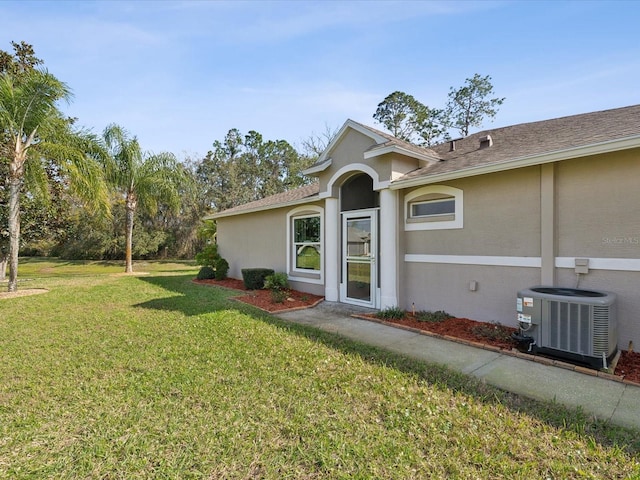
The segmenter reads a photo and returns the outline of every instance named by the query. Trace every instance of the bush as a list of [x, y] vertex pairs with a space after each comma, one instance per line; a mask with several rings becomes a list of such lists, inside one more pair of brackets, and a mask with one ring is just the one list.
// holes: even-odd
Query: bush
[[282, 272], [276, 272], [266, 277], [264, 283], [264, 288], [271, 291], [271, 298], [274, 303], [283, 303], [288, 295], [288, 277], [286, 273]]
[[274, 273], [274, 269], [264, 268], [248, 268], [241, 270], [245, 287], [249, 290], [253, 290], [262, 289], [264, 286], [265, 278], [270, 275]]
[[287, 274], [283, 272], [277, 272], [269, 275], [265, 278], [264, 287], [265, 289], [274, 290], [281, 290], [286, 289], [289, 287]]
[[423, 322], [429, 322], [438, 323], [454, 317], [442, 310], [433, 312], [429, 311], [420, 311], [416, 313], [416, 320]]
[[377, 318], [386, 319], [401, 319], [405, 317], [406, 312], [402, 309], [396, 306], [397, 307], [389, 307], [377, 313], [376, 316]]
[[217, 245], [211, 244], [205, 247], [202, 251], [195, 255], [195, 260], [198, 265], [208, 266], [214, 268], [216, 263], [220, 258], [218, 252]]
[[215, 278], [215, 272], [213, 268], [209, 266], [203, 266], [199, 271], [197, 275], [197, 279], [201, 280], [206, 279], [211, 279]]
[[223, 258], [219, 258], [215, 263], [215, 280], [222, 280], [226, 279], [228, 274], [229, 266], [228, 262]]

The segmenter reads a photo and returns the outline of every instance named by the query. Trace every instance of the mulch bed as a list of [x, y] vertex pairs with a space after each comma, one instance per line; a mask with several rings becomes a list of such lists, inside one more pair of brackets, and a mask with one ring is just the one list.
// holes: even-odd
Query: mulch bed
[[640, 384], [640, 352], [631, 352], [623, 350], [615, 370], [615, 374], [624, 377], [624, 379]]
[[[473, 342], [487, 344], [503, 349], [510, 350], [516, 346], [516, 343], [508, 337], [518, 329], [495, 324], [485, 323], [463, 318], [452, 318], [439, 322], [431, 322], [419, 321], [414, 317], [409, 314], [402, 319], [385, 319], [386, 322], [392, 323], [441, 335], [445, 335]], [[378, 318], [372, 315], [371, 318]]]
[[[510, 350], [517, 347], [516, 341], [491, 338], [493, 329], [501, 329], [510, 334], [518, 329], [500, 325], [482, 322], [461, 318], [453, 318], [438, 322], [421, 322], [416, 319], [408, 312], [404, 319], [384, 319], [385, 322], [398, 324], [416, 329], [453, 337], [473, 342], [491, 345], [506, 350]], [[616, 366], [614, 374], [634, 383], [640, 383], [640, 353], [621, 350], [621, 355]], [[379, 319], [374, 315], [369, 315], [373, 319]]]
[[[409, 313], [402, 319], [384, 319], [385, 322], [430, 332], [441, 335], [445, 335], [472, 342], [490, 345], [507, 350], [516, 349], [516, 344], [513, 340], [493, 337], [504, 337], [501, 335], [494, 335], [496, 329], [500, 329], [509, 335], [517, 329], [496, 324], [481, 322], [463, 318], [453, 318], [440, 322], [423, 322], [419, 321]], [[286, 300], [282, 303], [274, 303], [271, 298], [271, 292], [267, 290], [259, 290], [247, 291], [242, 280], [228, 278], [224, 280], [194, 280], [195, 283], [212, 285], [246, 292], [246, 294], [234, 298], [272, 313], [311, 307], [320, 302], [324, 297], [314, 295], [290, 289]], [[636, 383], [640, 383], [640, 353], [623, 350], [615, 370], [615, 375]], [[364, 316], [379, 321], [375, 315]]]
[[239, 301], [255, 306], [267, 312], [274, 313], [310, 307], [318, 304], [325, 297], [310, 294], [291, 289], [288, 289], [286, 299], [281, 303], [274, 303], [271, 297], [271, 291], [267, 290], [247, 290], [242, 280], [228, 278], [224, 280], [209, 279], [205, 280], [194, 280], [195, 283], [208, 285], [212, 285], [246, 292], [245, 294], [234, 298]]

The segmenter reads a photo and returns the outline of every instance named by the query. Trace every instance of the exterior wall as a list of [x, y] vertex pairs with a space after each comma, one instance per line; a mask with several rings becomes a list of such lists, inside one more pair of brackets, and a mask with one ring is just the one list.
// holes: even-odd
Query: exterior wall
[[398, 177], [414, 170], [420, 166], [423, 166], [416, 159], [412, 158], [405, 157], [397, 154], [392, 154], [394, 155], [389, 155], [390, 159], [391, 169], [391, 180], [394, 180]]
[[217, 240], [219, 254], [230, 263], [229, 277], [242, 279], [241, 269], [262, 267], [271, 268], [277, 271], [286, 271], [286, 209], [281, 209], [253, 213], [221, 218], [217, 219]]
[[[230, 263], [229, 276], [233, 278], [242, 279], [241, 269], [262, 267], [271, 268], [276, 271], [285, 272], [287, 267], [287, 212], [292, 208], [283, 208], [221, 218], [217, 219], [217, 237], [219, 254]], [[291, 286], [297, 290], [319, 295], [324, 295], [324, 286], [303, 282], [290, 282]]]
[[[459, 255], [526, 256], [540, 257], [540, 167], [531, 167], [523, 169], [463, 179], [446, 183], [446, 186], [458, 188], [464, 192], [464, 229], [414, 231], [405, 232], [405, 253], [418, 254]], [[411, 191], [407, 189], [402, 197]]]
[[556, 185], [558, 228], [558, 257], [582, 256], [600, 258], [640, 258], [640, 152], [629, 151], [563, 162], [557, 166]]
[[[464, 194], [464, 224], [462, 229], [405, 231], [404, 226], [405, 207], [403, 199], [412, 189], [401, 192], [399, 223], [400, 243], [403, 247], [403, 254], [415, 255], [446, 256], [441, 262], [437, 257], [428, 257], [434, 261], [404, 261], [400, 268], [400, 307], [410, 309], [414, 303], [417, 310], [444, 310], [451, 314], [482, 321], [499, 322], [506, 325], [516, 326], [515, 301], [518, 290], [540, 283], [540, 269], [535, 267], [507, 266], [491, 265], [493, 257], [514, 257], [517, 263], [524, 257], [540, 258], [540, 166], [522, 169], [448, 182], [444, 185], [461, 189]], [[476, 262], [480, 256], [487, 265], [463, 264]], [[476, 282], [476, 291], [470, 291], [470, 282]]]
[[[414, 303], [416, 311], [423, 310], [435, 311], [443, 310], [454, 316], [487, 322], [496, 322], [513, 327], [517, 327], [516, 302], [517, 292], [521, 289], [539, 283], [540, 276], [539, 269], [535, 268], [464, 265], [408, 263], [404, 265], [403, 287], [401, 288], [402, 300], [401, 306], [409, 311]], [[472, 281], [477, 282], [477, 291], [471, 291], [469, 285]]]
[[640, 346], [640, 189], [637, 182], [640, 177], [640, 154], [637, 150], [609, 154], [563, 162], [557, 166], [556, 174], [557, 244], [557, 255], [567, 267], [558, 269], [556, 275], [558, 286], [575, 287], [578, 280], [571, 261], [576, 257], [589, 259], [589, 273], [579, 276], [579, 288], [610, 291], [617, 294], [617, 311], [620, 348], [627, 349], [629, 340]]

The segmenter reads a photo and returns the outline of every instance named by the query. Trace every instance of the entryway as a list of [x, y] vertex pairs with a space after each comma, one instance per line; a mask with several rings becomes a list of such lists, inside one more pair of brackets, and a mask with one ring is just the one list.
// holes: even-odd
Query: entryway
[[342, 213], [342, 265], [341, 302], [373, 308], [378, 308], [378, 295], [376, 254], [378, 250], [377, 241], [377, 221], [378, 211], [373, 209]]

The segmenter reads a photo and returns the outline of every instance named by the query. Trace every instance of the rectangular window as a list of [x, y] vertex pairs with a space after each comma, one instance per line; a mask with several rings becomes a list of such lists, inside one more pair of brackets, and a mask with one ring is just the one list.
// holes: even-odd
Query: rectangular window
[[296, 269], [315, 271], [320, 271], [321, 267], [321, 224], [319, 215], [304, 217], [298, 217], [293, 219], [293, 228], [294, 264]]
[[463, 190], [443, 185], [429, 185], [409, 192], [405, 197], [405, 231], [429, 230], [463, 229]]
[[411, 204], [411, 218], [422, 217], [431, 217], [445, 215], [455, 215], [455, 199], [451, 198], [445, 198], [447, 199], [428, 200], [430, 201], [416, 202]]

